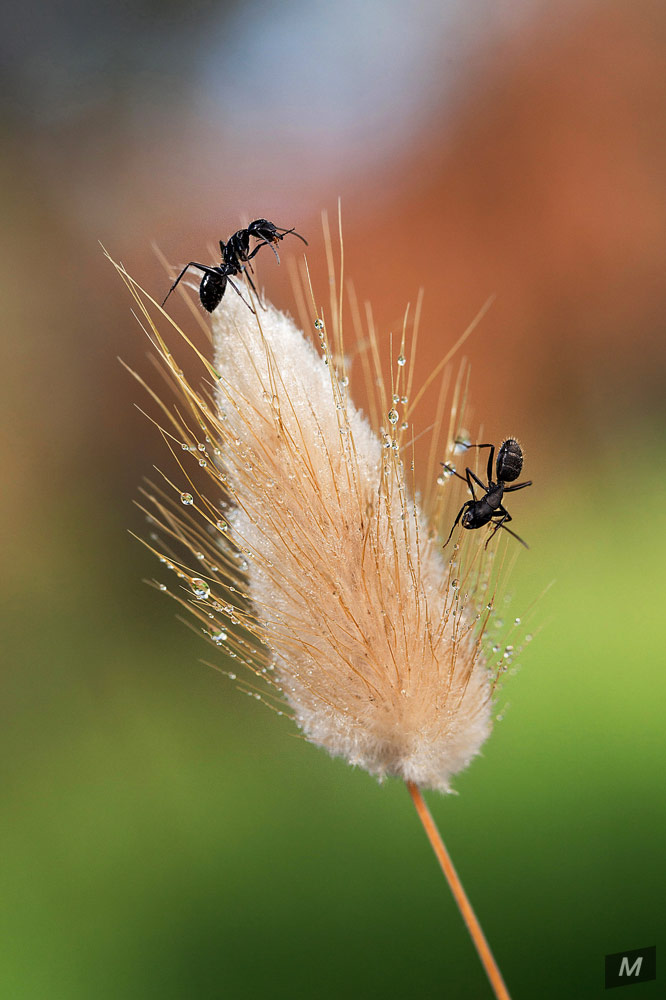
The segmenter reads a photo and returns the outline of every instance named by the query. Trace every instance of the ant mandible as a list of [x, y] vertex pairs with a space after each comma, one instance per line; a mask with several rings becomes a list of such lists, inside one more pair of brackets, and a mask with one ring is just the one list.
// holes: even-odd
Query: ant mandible
[[[211, 266], [191, 261], [183, 268], [169, 290], [162, 304], [164, 306], [169, 296], [174, 290], [190, 267], [195, 267], [204, 273], [200, 283], [199, 294], [202, 305], [208, 312], [213, 312], [220, 303], [225, 293], [227, 284], [230, 284], [252, 312], [253, 308], [246, 300], [238, 287], [231, 278], [244, 272], [255, 295], [259, 298], [256, 288], [245, 265], [251, 270], [250, 261], [264, 245], [271, 245], [279, 264], [279, 256], [275, 245], [287, 235], [294, 234], [307, 245], [307, 241], [293, 229], [283, 229], [264, 219], [256, 219], [246, 229], [242, 229], [233, 234], [226, 243], [220, 239], [221, 264], [216, 266]], [[260, 240], [250, 253], [250, 236]]]
[[[487, 469], [487, 483], [483, 483], [468, 466], [463, 477], [448, 463], [441, 463], [447, 472], [456, 476], [466, 482], [473, 498], [465, 502], [458, 513], [444, 546], [448, 544], [455, 528], [462, 516], [462, 526], [467, 529], [475, 529], [489, 523], [493, 524], [493, 530], [483, 547], [487, 547], [491, 539], [499, 528], [503, 528], [523, 545], [529, 548], [522, 538], [506, 526], [506, 522], [512, 521], [512, 517], [502, 504], [504, 493], [513, 492], [530, 486], [533, 482], [529, 481], [509, 486], [505, 485], [517, 479], [521, 472], [523, 463], [522, 449], [516, 439], [508, 438], [502, 442], [498, 452], [495, 472], [496, 482], [492, 480], [495, 446], [491, 444], [465, 445], [465, 447], [490, 448]], [[479, 499], [475, 497], [474, 482], [484, 491], [484, 496]]]

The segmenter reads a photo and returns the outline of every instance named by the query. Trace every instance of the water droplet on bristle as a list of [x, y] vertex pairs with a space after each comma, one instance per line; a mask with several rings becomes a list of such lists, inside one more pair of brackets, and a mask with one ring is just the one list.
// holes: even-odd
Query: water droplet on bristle
[[388, 419], [391, 424], [396, 424], [399, 418], [399, 414], [396, 410], [392, 408], [388, 414]]
[[205, 581], [199, 578], [192, 578], [191, 585], [192, 590], [196, 597], [200, 599], [207, 599], [210, 595], [210, 587]]
[[183, 491], [180, 495], [181, 504], [186, 505], [192, 505], [194, 501], [193, 496], [189, 493]]
[[455, 474], [456, 470], [455, 466], [448, 463], [442, 465], [442, 471], [437, 478], [437, 484], [442, 485]]
[[317, 318], [314, 323], [315, 329], [319, 331], [324, 329], [324, 323], [323, 319], [319, 318]]
[[397, 359], [397, 364], [402, 367], [406, 364], [406, 359], [404, 355], [400, 354]]

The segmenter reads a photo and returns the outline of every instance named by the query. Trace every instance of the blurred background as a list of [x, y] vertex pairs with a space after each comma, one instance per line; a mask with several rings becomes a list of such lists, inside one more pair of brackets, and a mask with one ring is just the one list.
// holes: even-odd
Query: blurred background
[[[342, 198], [347, 271], [383, 333], [399, 329], [405, 305], [425, 289], [418, 378], [426, 375], [492, 293], [497, 300], [464, 351], [471, 362], [474, 417], [492, 441], [517, 433], [534, 487], [511, 504], [517, 528], [532, 546], [518, 558], [507, 615], [519, 614], [555, 579], [533, 616], [535, 638], [502, 695], [503, 716], [481, 758], [455, 782], [460, 795], [428, 798], [514, 997], [603, 996], [603, 955], [664, 942], [664, 502], [664, 318], [666, 303], [666, 7], [643, 0], [546, 4], [534, 0], [378, 2], [101, 2], [28, 0], [5, 10], [1, 41], [2, 371], [2, 767], [0, 997], [41, 998], [485, 997], [490, 990], [402, 785], [382, 785], [317, 751], [198, 660], [209, 652], [140, 579], [155, 572], [151, 558], [126, 532], [145, 527], [132, 503], [142, 476], [164, 457], [159, 437], [133, 406], [142, 396], [116, 357], [147, 373], [146, 341], [130, 314], [129, 296], [100, 250], [99, 241], [158, 299], [170, 282], [152, 247], [156, 244], [174, 266], [210, 257], [210, 245], [258, 215], [306, 234], [315, 287], [327, 298], [320, 212]], [[286, 262], [301, 249], [285, 242], [280, 269], [266, 253], [258, 276], [278, 306], [294, 309]], [[628, 987], [643, 997], [663, 995], [663, 981]]]

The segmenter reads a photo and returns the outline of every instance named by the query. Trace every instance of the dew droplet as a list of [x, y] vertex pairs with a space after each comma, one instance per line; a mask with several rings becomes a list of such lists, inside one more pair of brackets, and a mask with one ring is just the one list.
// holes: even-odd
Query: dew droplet
[[223, 643], [227, 638], [227, 633], [221, 628], [210, 633], [210, 637], [217, 643]]
[[340, 385], [343, 387], [347, 387], [349, 384], [349, 377], [345, 375], [343, 375], [340, 379]]
[[191, 505], [194, 503], [194, 499], [191, 494], [183, 491], [180, 495], [181, 504], [186, 505]]
[[167, 586], [164, 584], [162, 583], [157, 586], [159, 586], [159, 590], [163, 592], [167, 591]]
[[396, 424], [399, 418], [398, 412], [393, 408], [388, 412], [388, 419], [391, 424]]
[[397, 364], [402, 367], [406, 364], [406, 359], [404, 355], [400, 354], [397, 359]]
[[453, 450], [455, 454], [459, 454], [467, 450], [471, 444], [471, 438], [468, 431], [463, 430], [455, 440]]
[[203, 457], [201, 460], [200, 458], [198, 463], [200, 467], [204, 468], [207, 466], [207, 462], [205, 458], [204, 460]]
[[217, 520], [216, 525], [217, 529], [222, 532], [226, 532], [228, 529], [228, 525], [225, 521], [221, 520]]
[[459, 583], [458, 579], [453, 579], [450, 585], [452, 589], [456, 589], [459, 587]]
[[315, 329], [319, 331], [324, 329], [324, 323], [323, 319], [319, 318], [317, 318], [314, 323]]
[[210, 587], [205, 581], [199, 578], [192, 578], [191, 585], [192, 590], [196, 597], [200, 599], [207, 599], [210, 595]]
[[191, 450], [190, 449], [188, 444], [186, 443], [182, 443], [181, 446], [182, 450], [187, 451]]
[[521, 623], [521, 619], [520, 617], [516, 617], [514, 620], [514, 624], [516, 625], [520, 625]]
[[235, 680], [237, 676], [235, 673], [230, 672], [228, 675], [228, 676], [231, 680]]

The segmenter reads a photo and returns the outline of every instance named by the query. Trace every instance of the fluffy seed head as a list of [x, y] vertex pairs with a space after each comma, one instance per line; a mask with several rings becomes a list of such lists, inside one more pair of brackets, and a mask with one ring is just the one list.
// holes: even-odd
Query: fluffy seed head
[[303, 335], [292, 320], [270, 306], [254, 315], [240, 298], [229, 293], [212, 318], [213, 364], [194, 348], [205, 369], [205, 385], [195, 390], [175, 361], [158, 326], [171, 325], [192, 348], [192, 342], [121, 269], [140, 308], [146, 327], [180, 399], [175, 408], [160, 401], [160, 428], [177, 461], [177, 473], [144, 491], [150, 506], [144, 508], [157, 528], [148, 544], [181, 581], [171, 594], [197, 617], [210, 641], [224, 648], [233, 662], [232, 679], [244, 672], [247, 692], [292, 718], [310, 741], [380, 777], [392, 774], [426, 787], [449, 791], [451, 778], [472, 760], [489, 734], [494, 681], [484, 654], [483, 634], [493, 604], [487, 595], [493, 554], [482, 549], [485, 538], [466, 538], [443, 554], [439, 527], [451, 524], [461, 497], [447, 499], [453, 485], [443, 476], [436, 485], [435, 463], [452, 459], [461, 411], [459, 381], [450, 418], [444, 428], [445, 382], [430, 446], [429, 472], [423, 499], [417, 497], [413, 465], [414, 435], [409, 425], [412, 365], [405, 360], [406, 331], [387, 388], [382, 375], [381, 350], [371, 322], [362, 330], [357, 310], [357, 354], [371, 392], [369, 420], [351, 401], [339, 308], [333, 302], [330, 341], [325, 321], [316, 319], [314, 342]]

